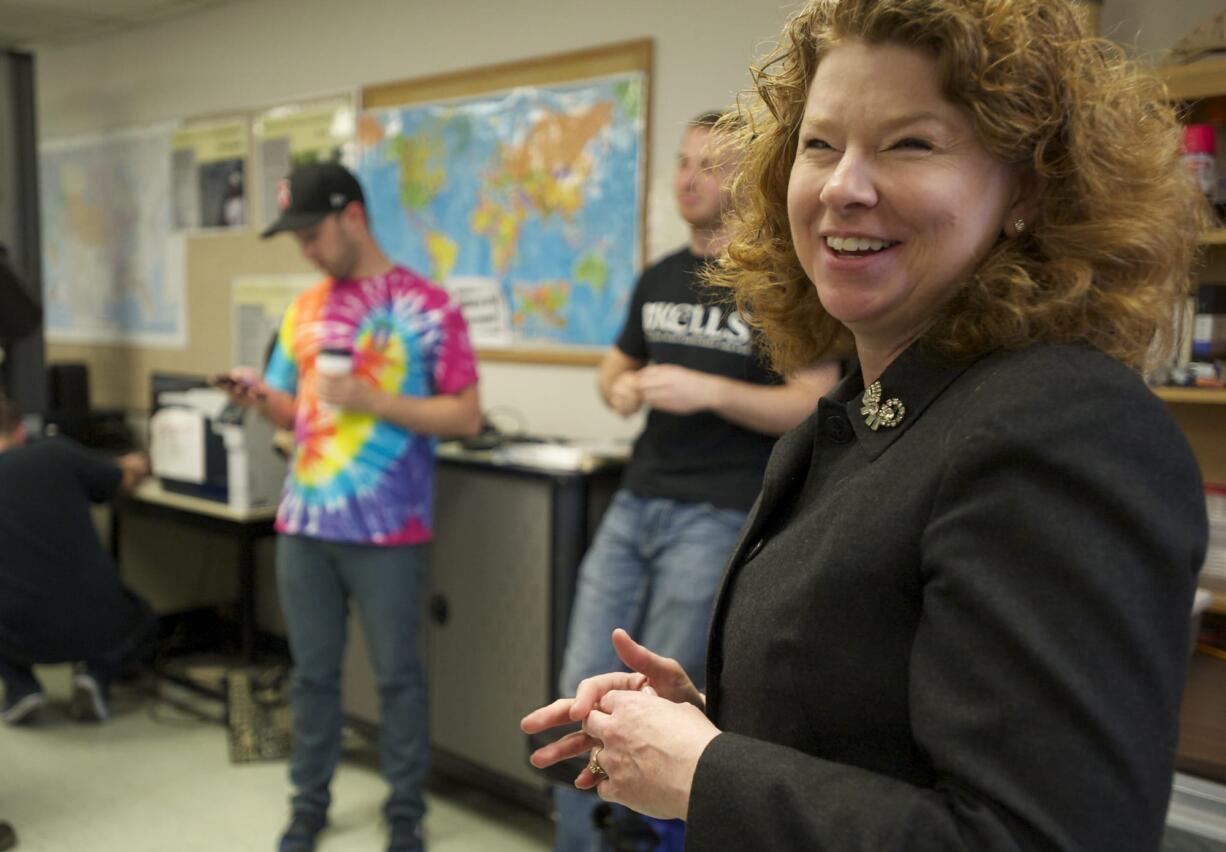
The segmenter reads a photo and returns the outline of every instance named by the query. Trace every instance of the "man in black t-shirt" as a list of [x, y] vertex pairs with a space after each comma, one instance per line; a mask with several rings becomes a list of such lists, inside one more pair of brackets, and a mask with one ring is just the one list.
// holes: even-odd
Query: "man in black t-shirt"
[[84, 720], [101, 721], [109, 716], [108, 691], [110, 681], [153, 632], [156, 624], [149, 605], [122, 586], [115, 566], [99, 540], [90, 515], [90, 504], [111, 500], [123, 488], [130, 488], [149, 472], [146, 457], [136, 452], [115, 460], [96, 454], [63, 437], [26, 444], [25, 428], [15, 404], [0, 397], [0, 554], [0, 676], [5, 692], [0, 721], [19, 725], [46, 703], [46, 697], [31, 668], [32, 664], [80, 662], [73, 679], [72, 714]]
[[[838, 378], [837, 363], [823, 364], [786, 379], [770, 372], [757, 348], [756, 335], [733, 307], [708, 290], [698, 275], [703, 265], [721, 254], [727, 242], [723, 219], [735, 158], [719, 148], [718, 113], [707, 113], [689, 124], [679, 152], [674, 187], [681, 214], [692, 231], [689, 245], [646, 270], [639, 279], [621, 336], [605, 355], [599, 370], [599, 389], [604, 402], [625, 418], [647, 405], [649, 412], [621, 485], [581, 566], [560, 679], [561, 694], [570, 697], [584, 678], [623, 668], [609, 641], [614, 628], [621, 627], [662, 656], [674, 658], [701, 681], [710, 611], [724, 565], [755, 496], [776, 437], [801, 422]], [[559, 817], [554, 849], [560, 852], [589, 852], [595, 840], [590, 816], [597, 797], [573, 788], [557, 787], [554, 796]]]

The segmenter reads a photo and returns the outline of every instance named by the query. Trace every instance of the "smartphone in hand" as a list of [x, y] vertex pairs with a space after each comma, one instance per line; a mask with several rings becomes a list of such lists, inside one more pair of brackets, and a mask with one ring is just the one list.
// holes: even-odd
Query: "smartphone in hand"
[[209, 383], [213, 386], [224, 391], [237, 401], [244, 402], [254, 402], [263, 400], [266, 395], [262, 386], [256, 381], [236, 377], [226, 374], [220, 374], [210, 378]]

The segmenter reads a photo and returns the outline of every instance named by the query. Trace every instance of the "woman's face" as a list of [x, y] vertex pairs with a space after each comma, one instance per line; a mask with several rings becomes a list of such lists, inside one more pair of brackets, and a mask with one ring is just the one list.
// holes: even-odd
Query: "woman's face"
[[993, 158], [976, 138], [970, 118], [941, 95], [936, 61], [927, 54], [911, 48], [852, 40], [836, 45], [820, 62], [808, 96], [788, 189], [788, 209], [792, 239], [801, 265], [814, 284], [824, 308], [853, 332], [859, 344], [903, 345], [921, 333], [963, 280], [978, 266], [1004, 228], [1018, 195], [1016, 171]]

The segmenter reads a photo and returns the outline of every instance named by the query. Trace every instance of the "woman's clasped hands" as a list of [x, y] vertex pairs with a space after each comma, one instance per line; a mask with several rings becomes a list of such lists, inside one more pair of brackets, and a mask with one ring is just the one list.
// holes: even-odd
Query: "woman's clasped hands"
[[625, 630], [618, 628], [612, 635], [614, 650], [631, 671], [608, 673], [581, 681], [574, 698], [560, 699], [529, 714], [521, 722], [522, 731], [531, 734], [580, 721], [583, 727], [532, 753], [531, 763], [540, 769], [594, 750], [599, 774], [592, 771], [592, 764], [581, 771], [574, 784], [581, 789], [594, 789], [603, 800], [624, 805], [647, 816], [668, 819], [686, 817], [693, 778], [700, 758], [706, 747], [720, 732], [704, 714], [705, 700], [677, 661], [660, 656], [634, 641]]

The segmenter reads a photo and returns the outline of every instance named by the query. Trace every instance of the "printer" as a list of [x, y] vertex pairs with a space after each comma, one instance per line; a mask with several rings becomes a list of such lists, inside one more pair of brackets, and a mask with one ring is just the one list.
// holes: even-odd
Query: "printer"
[[154, 381], [153, 406], [149, 424], [150, 467], [165, 491], [216, 501], [236, 511], [244, 511], [277, 504], [286, 474], [286, 462], [275, 452], [273, 427], [256, 412], [234, 405], [224, 391], [208, 386], [205, 380], [170, 382], [163, 376]]

